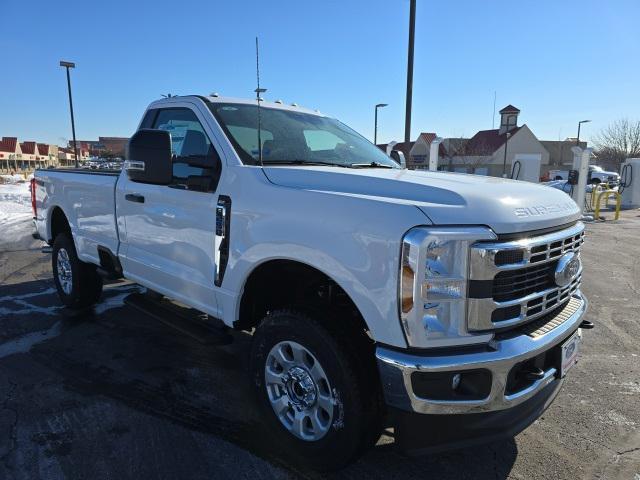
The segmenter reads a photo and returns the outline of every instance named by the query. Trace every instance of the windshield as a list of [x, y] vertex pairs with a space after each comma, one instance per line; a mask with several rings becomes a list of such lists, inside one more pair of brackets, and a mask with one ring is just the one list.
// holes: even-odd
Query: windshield
[[[398, 168], [398, 164], [365, 138], [337, 120], [317, 115], [265, 107], [260, 107], [262, 155], [264, 164], [329, 165], [358, 168], [372, 167], [387, 168]], [[231, 141], [237, 153], [245, 164], [258, 165], [259, 159], [257, 124], [257, 105], [222, 103], [213, 103], [208, 106]]]

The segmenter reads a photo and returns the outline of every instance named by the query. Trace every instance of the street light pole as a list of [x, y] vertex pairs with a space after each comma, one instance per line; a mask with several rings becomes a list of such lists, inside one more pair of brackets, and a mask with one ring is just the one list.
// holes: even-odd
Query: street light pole
[[506, 135], [503, 164], [503, 178], [507, 178], [506, 169], [507, 155], [508, 141], [511, 134], [507, 131]]
[[408, 53], [407, 76], [406, 103], [405, 129], [404, 142], [410, 142], [411, 128], [412, 99], [413, 77], [414, 51], [415, 30], [416, 0], [410, 0], [410, 15], [409, 36]]
[[73, 142], [74, 147], [75, 163], [75, 167], [78, 168], [78, 151], [75, 131], [75, 127], [73, 107], [72, 98], [70, 77], [69, 68], [75, 68], [75, 63], [71, 62], [64, 61], [60, 61], [60, 66], [65, 67], [67, 80], [69, 102], [71, 119]]
[[579, 142], [580, 134], [581, 124], [591, 122], [591, 120], [583, 120], [578, 122], [578, 129], [576, 141], [576, 146], [579, 146]]
[[374, 118], [375, 116], [374, 127], [374, 144], [377, 145], [377, 135], [378, 115], [378, 108], [386, 107], [389, 104], [385, 104], [381, 103], [375, 105], [375, 113]]

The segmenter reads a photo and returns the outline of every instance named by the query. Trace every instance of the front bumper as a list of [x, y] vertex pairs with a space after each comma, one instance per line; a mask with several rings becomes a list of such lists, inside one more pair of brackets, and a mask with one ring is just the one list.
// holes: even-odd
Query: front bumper
[[395, 429], [394, 433], [395, 447], [402, 453], [410, 455], [432, 454], [512, 438], [538, 419], [556, 397], [563, 383], [563, 379], [556, 379], [528, 400], [510, 409], [462, 415], [424, 415], [397, 410], [391, 411]]
[[[521, 390], [515, 391], [506, 391], [510, 372], [515, 366], [540, 355], [558, 346], [578, 329], [588, 308], [587, 301], [578, 290], [571, 299], [575, 307], [561, 319], [553, 318], [542, 328], [535, 331], [536, 335], [520, 334], [516, 336], [509, 336], [493, 341], [480, 351], [442, 354], [435, 350], [426, 355], [417, 355], [379, 347], [375, 351], [386, 402], [391, 407], [401, 411], [436, 415], [467, 414], [505, 410], [518, 406], [535, 396], [552, 383], [559, 384], [559, 366], [550, 366], [544, 370], [544, 374]], [[473, 370], [482, 370], [489, 371], [491, 376], [489, 393], [484, 398], [471, 400], [433, 399], [420, 396], [414, 391], [412, 379], [413, 372], [441, 373], [445, 372], [458, 373]]]

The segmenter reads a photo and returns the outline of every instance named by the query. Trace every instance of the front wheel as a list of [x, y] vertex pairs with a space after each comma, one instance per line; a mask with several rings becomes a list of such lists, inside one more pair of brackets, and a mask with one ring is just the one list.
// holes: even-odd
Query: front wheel
[[87, 307], [97, 302], [101, 296], [103, 284], [102, 279], [97, 273], [94, 265], [79, 260], [73, 241], [67, 233], [57, 234], [53, 244], [52, 255], [52, 266], [54, 281], [60, 299], [67, 307], [78, 309]]
[[258, 327], [253, 339], [251, 372], [256, 395], [269, 431], [296, 464], [320, 470], [335, 470], [352, 461], [379, 437], [382, 418], [379, 390], [369, 370], [370, 364], [361, 360], [367, 354], [353, 347], [359, 342], [345, 331], [339, 332], [305, 313], [293, 310], [283, 310], [269, 314]]

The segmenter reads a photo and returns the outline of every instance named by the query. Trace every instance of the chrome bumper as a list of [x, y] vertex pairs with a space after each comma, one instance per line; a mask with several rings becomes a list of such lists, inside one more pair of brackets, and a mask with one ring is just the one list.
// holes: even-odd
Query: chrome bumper
[[[561, 381], [556, 368], [551, 368], [544, 372], [544, 376], [523, 390], [507, 395], [505, 389], [509, 372], [516, 364], [536, 356], [558, 345], [578, 329], [588, 307], [588, 302], [579, 291], [572, 296], [581, 302], [576, 311], [558, 326], [547, 333], [534, 337], [525, 334], [499, 341], [492, 341], [486, 350], [481, 352], [440, 355], [435, 352], [428, 356], [420, 356], [379, 347], [376, 351], [377, 361], [387, 405], [407, 411], [426, 414], [465, 414], [504, 410], [520, 404], [531, 398], [555, 380]], [[411, 376], [414, 372], [460, 372], [473, 369], [485, 369], [491, 372], [491, 386], [489, 396], [480, 400], [436, 400], [419, 397], [413, 392]]]

